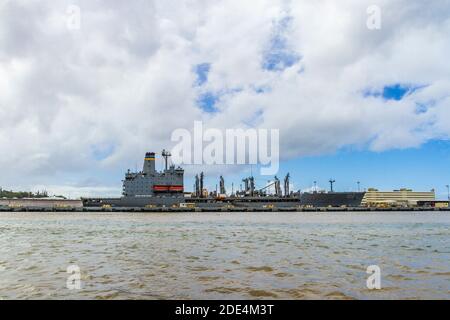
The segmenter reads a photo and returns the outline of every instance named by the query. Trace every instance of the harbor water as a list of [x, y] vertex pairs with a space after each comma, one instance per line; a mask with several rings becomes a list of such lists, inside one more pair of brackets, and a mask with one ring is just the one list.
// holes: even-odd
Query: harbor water
[[[416, 212], [255, 213], [38, 213], [4, 212], [0, 214], [0, 299], [450, 299], [450, 212]], [[376, 265], [380, 271], [381, 289], [369, 290], [367, 286], [367, 267]]]

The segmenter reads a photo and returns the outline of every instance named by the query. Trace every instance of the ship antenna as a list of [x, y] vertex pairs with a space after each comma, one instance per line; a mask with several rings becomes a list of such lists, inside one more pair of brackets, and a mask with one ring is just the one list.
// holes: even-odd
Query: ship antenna
[[167, 151], [164, 149], [163, 148], [162, 155], [164, 157], [165, 165], [165, 169], [167, 172], [168, 166], [168, 159], [171, 155], [171, 153]]

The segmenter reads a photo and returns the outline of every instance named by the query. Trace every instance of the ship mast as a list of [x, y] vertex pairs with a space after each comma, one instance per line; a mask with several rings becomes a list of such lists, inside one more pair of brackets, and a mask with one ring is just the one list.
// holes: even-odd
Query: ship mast
[[171, 155], [172, 154], [164, 149], [162, 152], [162, 156], [164, 157], [165, 165], [165, 169], [167, 172], [168, 168], [168, 159]]

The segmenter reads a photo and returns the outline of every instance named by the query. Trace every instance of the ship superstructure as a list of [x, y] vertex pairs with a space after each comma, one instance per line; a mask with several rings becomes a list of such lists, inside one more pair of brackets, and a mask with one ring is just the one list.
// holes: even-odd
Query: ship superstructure
[[172, 206], [184, 202], [184, 171], [181, 167], [169, 166], [169, 159], [171, 155], [168, 151], [163, 150], [161, 154], [163, 156], [165, 165], [163, 171], [157, 171], [155, 165], [157, 155], [153, 152], [147, 152], [144, 159], [143, 170], [135, 172], [127, 171], [124, 178], [121, 198], [83, 198], [83, 202], [86, 207], [108, 206], [125, 207], [164, 206]]
[[146, 153], [144, 160], [143, 170], [139, 172], [131, 172], [128, 170], [123, 181], [123, 197], [151, 197], [169, 195], [178, 195], [182, 196], [184, 191], [184, 170], [180, 167], [175, 168], [174, 164], [168, 167], [168, 159], [171, 154], [163, 150], [162, 155], [165, 161], [165, 166], [164, 170], [160, 172], [156, 171], [155, 166], [156, 154], [153, 152]]

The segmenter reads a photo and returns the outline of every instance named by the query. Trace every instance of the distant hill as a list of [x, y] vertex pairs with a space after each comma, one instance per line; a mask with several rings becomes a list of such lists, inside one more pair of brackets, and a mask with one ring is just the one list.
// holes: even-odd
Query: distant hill
[[[37, 193], [22, 191], [18, 191], [4, 190], [0, 187], [0, 198], [47, 198], [48, 194], [46, 190], [40, 191], [35, 192]], [[57, 196], [63, 198], [65, 199], [65, 197], [61, 196]]]

